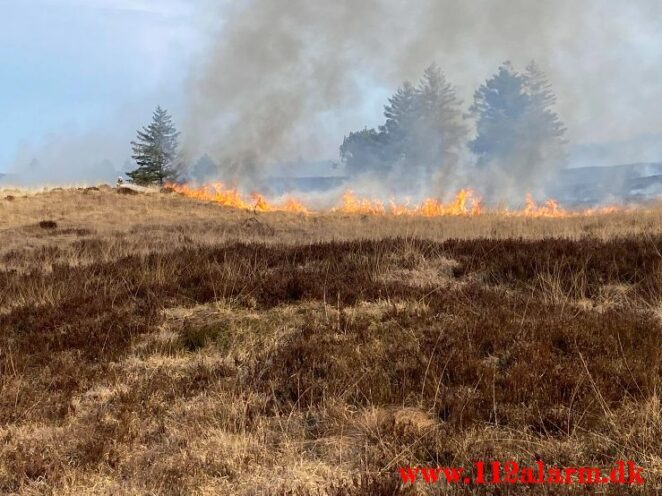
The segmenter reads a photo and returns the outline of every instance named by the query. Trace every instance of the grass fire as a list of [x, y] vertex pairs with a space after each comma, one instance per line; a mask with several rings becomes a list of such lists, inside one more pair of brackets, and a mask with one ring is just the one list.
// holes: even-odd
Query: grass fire
[[[0, 196], [0, 306], [0, 490], [7, 494], [256, 494], [415, 494], [417, 485], [403, 484], [398, 475], [399, 466], [471, 466], [477, 460], [568, 466], [610, 467], [619, 460], [633, 460], [642, 470], [646, 485], [627, 487], [628, 494], [648, 494], [662, 483], [662, 427], [661, 384], [662, 207], [560, 216], [466, 212], [461, 215], [356, 215], [355, 209], [310, 213], [257, 207], [235, 196], [231, 207], [204, 196], [160, 192], [120, 195], [111, 187], [35, 191], [11, 190]], [[424, 486], [448, 494], [483, 494], [487, 486]]]
[[[489, 213], [497, 215], [521, 217], [542, 217], [559, 218], [575, 216], [588, 216], [616, 212], [624, 208], [615, 206], [572, 210], [562, 208], [556, 200], [550, 199], [538, 205], [529, 193], [525, 195], [525, 207], [515, 210], [510, 210], [506, 208], [485, 210], [481, 200], [472, 189], [462, 189], [455, 195], [453, 200], [447, 203], [432, 198], [428, 198], [417, 204], [408, 203], [398, 203], [392, 200], [387, 203], [381, 200], [357, 197], [352, 191], [346, 191], [342, 194], [337, 206], [329, 211], [348, 214], [433, 217], [456, 216], [473, 216]], [[242, 196], [236, 188], [228, 188], [221, 183], [215, 183], [196, 187], [185, 184], [168, 183], [166, 188], [186, 197], [202, 201], [210, 202], [228, 207], [259, 212], [285, 212], [306, 214], [319, 213], [306, 207], [302, 202], [291, 196], [280, 202], [270, 202], [262, 194], [252, 193], [248, 197]]]
[[658, 0], [470, 0], [241, 0], [35, 0], [0, 2], [0, 234], [0, 496], [552, 496], [662, 495], [662, 2]]

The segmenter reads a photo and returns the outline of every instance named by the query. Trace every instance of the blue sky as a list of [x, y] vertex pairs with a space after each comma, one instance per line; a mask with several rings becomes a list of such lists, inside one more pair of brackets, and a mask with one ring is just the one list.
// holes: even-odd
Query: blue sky
[[57, 136], [87, 133], [101, 122], [125, 122], [130, 133], [142, 122], [148, 119], [155, 104], [163, 100], [176, 108], [179, 103], [182, 85], [186, 78], [188, 61], [202, 43], [194, 2], [174, 0], [145, 1], [133, 0], [0, 0], [0, 68], [0, 171], [8, 170], [17, 157]]

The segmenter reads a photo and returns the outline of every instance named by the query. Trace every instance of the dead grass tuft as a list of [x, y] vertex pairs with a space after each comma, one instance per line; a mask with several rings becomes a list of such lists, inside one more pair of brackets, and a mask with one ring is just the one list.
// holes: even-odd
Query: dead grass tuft
[[44, 220], [39, 222], [39, 227], [47, 230], [56, 229], [58, 226], [56, 222], [51, 220]]

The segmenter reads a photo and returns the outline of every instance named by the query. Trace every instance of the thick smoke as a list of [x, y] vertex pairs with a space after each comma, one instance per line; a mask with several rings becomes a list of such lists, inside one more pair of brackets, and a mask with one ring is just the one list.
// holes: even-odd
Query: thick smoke
[[[528, 0], [424, 0], [417, 2], [381, 0], [323, 2], [304, 0], [249, 0], [221, 10], [217, 39], [191, 77], [191, 100], [184, 130], [187, 151], [192, 157], [207, 151], [220, 166], [219, 177], [240, 182], [268, 174], [270, 163], [301, 158], [337, 157], [337, 148], [348, 131], [378, 124], [381, 118], [379, 105], [364, 105], [392, 92], [405, 80], [416, 81], [426, 66], [436, 60], [469, 108], [474, 90], [507, 59], [522, 68], [532, 59], [547, 73], [558, 98], [557, 110], [567, 126], [570, 142], [626, 139], [636, 133], [647, 132], [662, 124], [662, 112], [642, 121], [641, 112], [651, 113], [650, 102], [636, 95], [662, 96], [655, 75], [661, 59], [657, 37], [662, 11], [659, 1], [645, 0], [635, 6], [616, 1], [562, 0], [532, 2]], [[534, 183], [544, 164], [531, 163], [527, 168], [518, 167], [518, 184]]]
[[[371, 84], [376, 61], [385, 59], [383, 35], [389, 25], [395, 30], [396, 19], [380, 19], [383, 6], [380, 0], [323, 2], [260, 0], [232, 7], [225, 20], [219, 42], [195, 77], [189, 125], [185, 128], [191, 150], [208, 150], [221, 165], [223, 174], [239, 178], [250, 177], [268, 163], [329, 151], [328, 142], [335, 139], [335, 148], [339, 147], [338, 132], [346, 114], [361, 104], [362, 84]], [[380, 33], [373, 31], [380, 24]]]

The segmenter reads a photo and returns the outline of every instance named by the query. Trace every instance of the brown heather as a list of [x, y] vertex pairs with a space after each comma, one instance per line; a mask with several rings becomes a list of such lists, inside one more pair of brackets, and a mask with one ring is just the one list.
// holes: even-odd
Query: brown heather
[[[662, 488], [662, 208], [590, 218], [553, 219], [479, 218], [408, 219], [322, 215], [253, 214], [195, 202], [171, 194], [120, 195], [105, 187], [98, 189], [0, 193], [0, 494], [310, 495], [495, 494], [494, 488], [401, 488], [394, 471], [401, 465], [470, 465], [474, 460], [516, 460], [525, 465], [540, 459], [551, 465], [608, 467], [617, 459], [632, 459], [642, 466], [649, 483], [644, 489], [624, 488], [622, 494], [654, 494]], [[533, 489], [521, 486], [509, 494], [534, 494]]]

